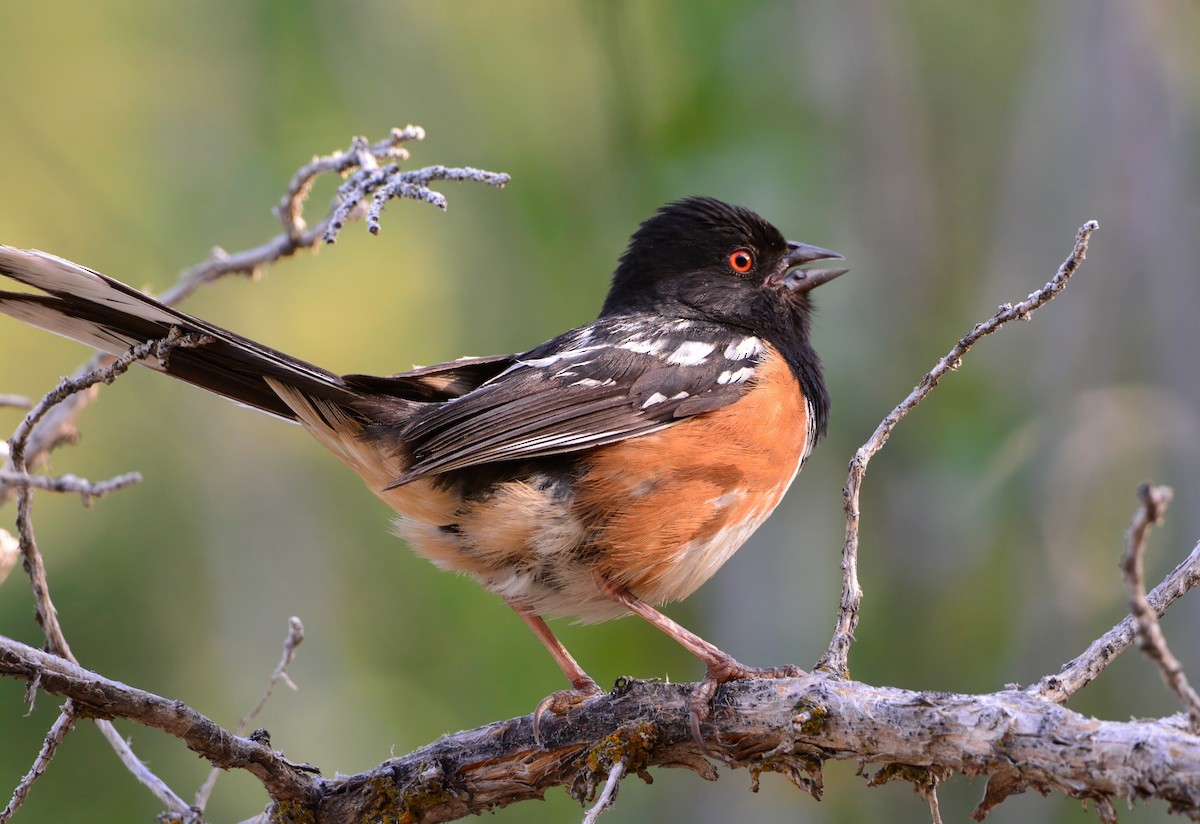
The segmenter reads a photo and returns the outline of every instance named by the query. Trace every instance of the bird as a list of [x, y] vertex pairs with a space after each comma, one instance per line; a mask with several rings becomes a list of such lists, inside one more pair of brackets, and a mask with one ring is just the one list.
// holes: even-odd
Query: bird
[[351, 469], [396, 513], [397, 531], [417, 553], [442, 569], [468, 575], [509, 604], [549, 652], [571, 685], [542, 699], [534, 714], [534, 737], [545, 713], [562, 714], [603, 693], [545, 623], [547, 618], [572, 618], [588, 624], [634, 613], [678, 642], [705, 665], [705, 675], [688, 697], [689, 727], [697, 742], [719, 685], [738, 678], [796, 676], [796, 667], [751, 668], [671, 619], [657, 608], [689, 596], [712, 576], [771, 514], [827, 428], [830, 401], [820, 361], [811, 344], [812, 290], [848, 271], [808, 265], [843, 257], [827, 249], [790, 240], [756, 212], [706, 196], [669, 202], [637, 228], [620, 258], [598, 317], [522, 353], [465, 358], [385, 376], [336, 374], [165, 305], [126, 284], [51, 254], [0, 245], [0, 274], [27, 286], [26, 291], [0, 291], [0, 313], [118, 356], [149, 341], [186, 336], [190, 342], [140, 362], [160, 372], [299, 425]]

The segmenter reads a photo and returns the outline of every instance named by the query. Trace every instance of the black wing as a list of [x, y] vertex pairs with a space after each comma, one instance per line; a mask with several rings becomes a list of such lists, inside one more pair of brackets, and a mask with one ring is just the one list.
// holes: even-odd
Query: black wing
[[741, 397], [766, 351], [761, 341], [743, 332], [707, 322], [634, 316], [604, 319], [572, 331], [522, 355], [511, 366], [467, 395], [421, 409], [408, 421], [400, 437], [410, 451], [410, 469], [395, 482], [396, 487], [421, 477], [476, 465], [570, 453], [658, 431], [691, 416], [726, 406]]

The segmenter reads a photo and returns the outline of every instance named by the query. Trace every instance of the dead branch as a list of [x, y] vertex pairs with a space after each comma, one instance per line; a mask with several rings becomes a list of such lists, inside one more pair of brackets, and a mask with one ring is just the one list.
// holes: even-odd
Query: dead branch
[[316, 796], [310, 767], [290, 762], [264, 744], [233, 735], [182, 702], [161, 697], [106, 678], [57, 656], [0, 636], [0, 674], [36, 683], [41, 690], [71, 699], [78, 713], [99, 719], [124, 718], [177, 736], [192, 750], [222, 769], [245, 769], [259, 779], [274, 800], [312, 803]]
[[54, 492], [79, 494], [85, 507], [91, 505], [92, 500], [106, 495], [142, 481], [142, 476], [135, 472], [123, 474], [102, 482], [92, 482], [70, 474], [54, 477], [31, 475], [4, 470], [0, 470], [0, 488], [7, 486], [28, 487]]
[[[820, 797], [823, 763], [829, 759], [858, 761], [878, 767], [871, 783], [902, 779], [923, 787], [931, 774], [991, 775], [979, 817], [1006, 796], [1027, 788], [1059, 792], [1074, 798], [1165, 801], [1173, 811], [1200, 816], [1200, 739], [1188, 731], [1182, 717], [1150, 721], [1096, 721], [1024, 692], [1007, 691], [986, 695], [961, 695], [882, 688], [814, 673], [793, 679], [762, 679], [733, 682], [721, 688], [712, 720], [704, 729], [709, 750], [727, 766], [782, 774], [806, 792]], [[260, 777], [277, 803], [301, 803], [319, 822], [419, 819], [423, 822], [447, 821], [535, 797], [559, 785], [584, 802], [605, 786], [616, 764], [632, 775], [653, 767], [687, 767], [712, 780], [717, 774], [690, 736], [687, 703], [693, 685], [623, 681], [611, 692], [563, 716], [548, 716], [542, 721], [543, 748], [534, 743], [531, 715], [454, 734], [360, 775], [316, 780], [264, 745], [231, 735], [184, 705], [114, 682], [23, 645], [0, 638], [0, 674], [39, 679], [42, 690], [71, 697], [84, 713], [124, 716], [179, 736], [195, 751], [226, 768], [243, 767]]]
[[[1094, 642], [1080, 655], [1065, 664], [1058, 674], [1045, 676], [1025, 690], [1047, 700], [1063, 703], [1098, 676], [1116, 656], [1129, 647], [1136, 639], [1136, 620], [1131, 614]], [[1189, 555], [1148, 594], [1147, 601], [1156, 616], [1161, 616], [1173, 603], [1200, 583], [1200, 543], [1197, 543]]]
[[[78, 377], [65, 379], [28, 413], [7, 443], [10, 465], [16, 478], [28, 478], [26, 456], [29, 441], [39, 422], [56, 407], [69, 399], [89, 392], [102, 383], [111, 383], [134, 363], [145, 358], [167, 359], [174, 348], [193, 346], [204, 342], [205, 338], [179, 334], [174, 328], [168, 337], [135, 346], [106, 365]], [[33, 490], [37, 484], [14, 483], [17, 493], [17, 539], [19, 551], [35, 596], [35, 619], [45, 635], [49, 650], [64, 661], [78, 664], [58, 620], [58, 614], [51, 597], [43, 559], [36, 542], [32, 518]], [[172, 811], [179, 814], [189, 814], [189, 806], [137, 758], [128, 742], [123, 739], [107, 719], [101, 718], [95, 722], [122, 762], [141, 783], [148, 788]], [[43, 772], [57, 745], [50, 745], [57, 729], [62, 737], [69, 732], [78, 709], [69, 701], [46, 739], [43, 751], [45, 759], [40, 770], [33, 770], [21, 786], [23, 791], [14, 795], [10, 803], [13, 813], [20, 806], [33, 783]], [[85, 504], [89, 498], [84, 492]]]
[[74, 726], [77, 715], [72, 703], [68, 701], [63, 707], [59, 716], [44, 739], [43, 745], [29, 771], [18, 784], [9, 802], [4, 809], [0, 811], [0, 824], [6, 824], [25, 801], [33, 785], [45, 772], [59, 745]]
[[[409, 125], [402, 129], [393, 128], [386, 139], [371, 144], [365, 137], [354, 137], [348, 150], [317, 157], [296, 172], [274, 211], [284, 230], [262, 245], [232, 254], [216, 247], [209, 259], [183, 272], [175, 285], [157, 297], [161, 302], [175, 307], [201, 287], [233, 274], [254, 276], [277, 261], [334, 240], [347, 221], [368, 217], [372, 233], [377, 233], [380, 212], [389, 198], [402, 197], [427, 201], [445, 210], [445, 197], [427, 188], [434, 180], [479, 181], [502, 189], [509, 182], [509, 175], [475, 169], [434, 166], [409, 172], [401, 171], [398, 164], [410, 156], [403, 144], [425, 138], [423, 128]], [[95, 397], [95, 386], [53, 404], [29, 435], [25, 461], [29, 467], [38, 467], [52, 449], [75, 440], [75, 419]], [[330, 172], [349, 178], [325, 215], [310, 229], [302, 216], [315, 179]], [[79, 380], [112, 362], [112, 356], [100, 352], [78, 369], [71, 379]], [[374, 199], [368, 210], [353, 207], [368, 195]], [[0, 505], [10, 499], [9, 490], [0, 486]], [[16, 406], [26, 399], [15, 396], [2, 396]], [[347, 208], [344, 198], [358, 198]], [[381, 161], [391, 161], [384, 167], [378, 166]]]
[[921, 380], [908, 396], [886, 416], [869, 439], [855, 454], [850, 463], [847, 483], [843, 491], [846, 526], [842, 560], [842, 592], [833, 635], [827, 651], [815, 665], [819, 669], [843, 676], [849, 674], [848, 657], [858, 619], [863, 594], [857, 577], [857, 557], [859, 540], [860, 492], [869, 461], [886, 443], [897, 424], [932, 392], [944, 375], [959, 368], [962, 359], [975, 343], [1015, 319], [1029, 320], [1032, 313], [1059, 294], [1085, 258], [1092, 233], [1098, 228], [1098, 223], [1092, 219], [1079, 228], [1073, 249], [1050, 281], [1016, 305], [1002, 304], [992, 318], [978, 324], [953, 347]]
[[1127, 548], [1121, 564], [1129, 593], [1131, 614], [1137, 622], [1137, 638], [1142, 651], [1158, 665], [1164, 682], [1180, 699], [1190, 716], [1192, 732], [1200, 732], [1200, 698], [1190, 684], [1180, 662], [1171, 652], [1160, 627], [1156, 613], [1148, 601], [1145, 590], [1143, 562], [1148, 535], [1153, 525], [1160, 523], [1173, 496], [1173, 492], [1169, 487], [1143, 484], [1139, 491], [1140, 504], [1129, 529]]
[[[257, 717], [270, 701], [276, 687], [281, 681], [294, 690], [299, 689], [287, 674], [287, 669], [294, 659], [297, 649], [304, 639], [304, 627], [298, 616], [289, 618], [287, 635], [285, 640], [281, 659], [272, 673], [262, 696], [250, 713], [241, 719], [234, 732], [236, 736], [243, 736], [250, 723]], [[202, 812], [206, 809], [208, 801], [221, 771], [219, 767], [214, 767], [196, 795], [194, 808]]]

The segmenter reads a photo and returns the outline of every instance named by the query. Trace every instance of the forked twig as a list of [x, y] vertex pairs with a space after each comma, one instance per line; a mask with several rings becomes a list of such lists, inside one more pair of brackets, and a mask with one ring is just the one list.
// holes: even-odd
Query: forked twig
[[1093, 219], [1078, 229], [1073, 249], [1050, 281], [1016, 305], [1003, 304], [992, 318], [977, 325], [952, 348], [923, 378], [907, 397], [885, 417], [867, 442], [858, 449], [850, 463], [847, 484], [843, 491], [846, 528], [842, 559], [842, 592], [834, 632], [827, 651], [817, 663], [816, 668], [843, 676], [848, 675], [848, 655], [858, 621], [862, 593], [857, 574], [857, 557], [859, 541], [860, 491], [869, 461], [887, 441], [896, 425], [930, 393], [945, 374], [958, 368], [962, 358], [978, 340], [995, 332], [1014, 319], [1027, 320], [1033, 312], [1055, 297], [1066, 285], [1085, 257], [1091, 235], [1099, 226]]
[[[232, 274], [256, 275], [273, 262], [332, 240], [346, 221], [365, 216], [373, 220], [372, 231], [377, 233], [379, 213], [387, 197], [402, 196], [427, 200], [444, 209], [446, 199], [426, 187], [433, 180], [477, 180], [501, 188], [510, 180], [508, 175], [467, 168], [460, 169], [437, 166], [401, 173], [396, 163], [410, 157], [404, 143], [424, 139], [425, 133], [421, 126], [394, 128], [384, 140], [373, 143], [362, 137], [353, 138], [349, 149], [315, 158], [295, 173], [275, 210], [284, 231], [261, 245], [232, 254], [216, 247], [209, 259], [183, 272], [175, 285], [157, 297], [160, 302], [175, 307], [202, 286]], [[74, 420], [95, 395], [93, 391], [78, 393], [53, 406], [30, 435], [26, 457], [28, 466], [35, 466], [54, 448], [75, 438]], [[380, 195], [378, 190], [400, 180], [417, 188], [391, 193], [367, 209], [346, 208], [341, 196], [333, 201], [323, 218], [310, 228], [302, 216], [315, 179], [326, 172], [349, 177], [358, 198]], [[75, 372], [76, 380], [110, 364], [113, 357], [100, 352]], [[380, 162], [389, 162], [389, 173], [380, 175]], [[4, 489], [0, 487], [0, 504], [9, 499]], [[360, 172], [376, 175], [365, 183]], [[339, 226], [329, 236], [336, 214]], [[3, 396], [17, 402], [23, 399]]]
[[6, 824], [25, 801], [34, 783], [45, 772], [59, 745], [74, 726], [77, 716], [73, 703], [69, 699], [63, 706], [59, 716], [47, 734], [42, 746], [29, 771], [18, 784], [9, 802], [0, 813], [0, 824]]
[[[293, 615], [288, 621], [288, 633], [285, 641], [281, 658], [269, 679], [268, 683], [259, 701], [250, 713], [241, 719], [234, 733], [238, 736], [243, 736], [250, 723], [260, 714], [270, 700], [277, 684], [281, 681], [294, 690], [298, 689], [287, 673], [287, 669], [293, 661], [298, 647], [304, 641], [304, 628], [299, 618]], [[214, 767], [197, 793], [194, 804], [195, 808], [201, 811], [205, 810], [221, 769]]]
[[[137, 361], [152, 357], [165, 360], [173, 348], [198, 345], [204, 341], [203, 337], [181, 334], [174, 328], [166, 338], [149, 341], [133, 347], [107, 365], [80, 377], [65, 379], [39, 402], [20, 424], [8, 443], [10, 465], [18, 478], [28, 478], [26, 459], [28, 440], [40, 420], [59, 403], [76, 394], [86, 392], [101, 383], [110, 383]], [[78, 663], [63, 633], [49, 590], [43, 558], [37, 546], [32, 520], [33, 483], [17, 483], [17, 538], [21, 556], [35, 596], [35, 618], [45, 635], [49, 652], [73, 663]], [[128, 768], [174, 812], [186, 813], [189, 809], [187, 804], [144, 766], [108, 720], [97, 720], [97, 724]], [[14, 812], [28, 793], [28, 786], [20, 799], [14, 796]], [[71, 725], [56, 723], [65, 736]], [[69, 704], [59, 721], [72, 711]], [[34, 772], [30, 785], [42, 772]]]
[[[1125, 650], [1136, 640], [1137, 628], [1136, 618], [1128, 614], [1123, 620], [1095, 641], [1080, 655], [1063, 665], [1059, 673], [1046, 676], [1025, 689], [1026, 693], [1034, 694], [1046, 700], [1061, 704], [1097, 677], [1115, 657]], [[1147, 595], [1146, 600], [1155, 615], [1160, 616], [1176, 601], [1200, 583], [1200, 543], [1197, 543], [1188, 556]]]
[[1160, 523], [1173, 496], [1173, 492], [1169, 487], [1144, 484], [1138, 490], [1139, 506], [1133, 518], [1128, 534], [1127, 547], [1122, 559], [1121, 566], [1129, 593], [1130, 611], [1137, 624], [1137, 639], [1143, 652], [1157, 664], [1165, 683], [1179, 698], [1189, 715], [1193, 732], [1200, 732], [1200, 698], [1190, 684], [1180, 662], [1171, 652], [1163, 634], [1155, 611], [1147, 600], [1144, 581], [1144, 557], [1148, 535], [1154, 525]]
[[123, 474], [102, 482], [92, 482], [70, 474], [54, 477], [31, 475], [4, 470], [0, 470], [0, 488], [7, 486], [29, 487], [47, 491], [63, 493], [79, 493], [85, 507], [90, 506], [93, 499], [101, 497], [142, 481], [140, 473], [132, 472]]

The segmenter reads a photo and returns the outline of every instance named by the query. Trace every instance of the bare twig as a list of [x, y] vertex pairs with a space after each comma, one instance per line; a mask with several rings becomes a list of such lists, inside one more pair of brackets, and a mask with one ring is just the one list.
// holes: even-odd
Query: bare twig
[[627, 766], [627, 759], [621, 759], [611, 767], [603, 789], [594, 805], [584, 816], [582, 824], [595, 824], [601, 814], [612, 807], [615, 802], [619, 785], [625, 773]]
[[843, 577], [841, 598], [833, 636], [826, 652], [817, 663], [817, 668], [842, 676], [848, 675], [848, 656], [857, 623], [862, 596], [857, 574], [857, 558], [859, 539], [860, 491], [869, 461], [886, 443], [896, 425], [930, 393], [945, 374], [958, 368], [962, 358], [976, 342], [1015, 319], [1028, 320], [1031, 314], [1058, 294], [1085, 258], [1091, 235], [1099, 226], [1093, 219], [1079, 228], [1072, 251], [1049, 282], [1017, 305], [1003, 304], [992, 318], [977, 325], [952, 348], [923, 378], [907, 397], [885, 417], [867, 442], [858, 449], [850, 463], [847, 484], [843, 491], [846, 527], [841, 568]]
[[[106, 678], [62, 658], [0, 636], [0, 673], [27, 681], [36, 680], [40, 690], [71, 698], [82, 712], [101, 717], [123, 717], [178, 737], [193, 751], [224, 769], [244, 768], [260, 780], [274, 799], [308, 802], [315, 798], [316, 786], [308, 768], [291, 763], [267, 746], [229, 733], [209, 719], [181, 702], [160, 697]], [[188, 806], [183, 803], [178, 812], [188, 812]]]
[[[888, 780], [902, 779], [927, 790], [932, 776], [991, 774], [985, 805], [1030, 787], [1081, 798], [1160, 799], [1180, 813], [1200, 814], [1200, 739], [1175, 720], [1099, 721], [1024, 692], [962, 695], [883, 688], [814, 673], [791, 679], [749, 679], [724, 685], [705, 733], [706, 744], [731, 766], [813, 778], [806, 789], [819, 793], [822, 763], [830, 758], [866, 762], [891, 771]], [[293, 799], [295, 817], [320, 822], [370, 819], [447, 821], [542, 795], [550, 787], [563, 786], [582, 799], [598, 771], [625, 760], [627, 773], [660, 766], [683, 766], [716, 777], [690, 734], [687, 702], [693, 685], [629, 682], [563, 716], [548, 716], [542, 720], [543, 746], [534, 744], [531, 715], [449, 735], [365, 773], [323, 780], [313, 779], [264, 745], [232, 735], [183, 705], [118, 683], [0, 636], [0, 675], [39, 680], [40, 690], [72, 697], [84, 712], [126, 717], [183, 738], [194, 751], [229, 768], [244, 767], [261, 778], [274, 799]]]
[[928, 802], [930, 809], [932, 824], [944, 824], [940, 813], [940, 806], [937, 791], [936, 782], [927, 792], [923, 794]]
[[[1093, 643], [1081, 654], [1064, 665], [1058, 674], [1046, 676], [1027, 688], [1026, 692], [1057, 703], [1063, 703], [1098, 676], [1115, 657], [1136, 641], [1136, 619], [1129, 615]], [[1197, 543], [1189, 555], [1147, 595], [1147, 603], [1156, 615], [1160, 616], [1177, 600], [1200, 583], [1200, 543]]]
[[0, 487], [9, 486], [30, 487], [53, 492], [80, 494], [85, 507], [90, 505], [93, 499], [101, 497], [142, 481], [142, 476], [136, 472], [122, 474], [106, 481], [94, 483], [70, 474], [57, 477], [52, 477], [24, 474], [0, 469]]
[[[258, 716], [268, 703], [277, 684], [281, 681], [294, 690], [298, 689], [286, 671], [294, 659], [297, 647], [304, 641], [304, 628], [299, 618], [293, 615], [288, 622], [288, 633], [285, 641], [281, 658], [271, 676], [260, 700], [249, 714], [240, 720], [234, 734], [238, 736], [243, 736], [250, 723]], [[197, 793], [194, 804], [195, 808], [202, 811], [206, 809], [210, 797], [221, 770], [215, 766]]]
[[[39, 421], [61, 402], [85, 392], [102, 383], [110, 383], [137, 361], [149, 357], [166, 359], [173, 348], [196, 345], [204, 340], [195, 336], [181, 335], [173, 330], [167, 338], [147, 342], [134, 347], [108, 364], [82, 376], [66, 379], [44, 397], [24, 419], [8, 442], [10, 466], [17, 477], [27, 477], [26, 451], [29, 439]], [[18, 545], [35, 597], [35, 617], [47, 639], [47, 647], [54, 655], [73, 663], [78, 663], [63, 633], [49, 590], [43, 558], [37, 546], [32, 520], [33, 485], [18, 483], [17, 506]], [[157, 797], [173, 811], [183, 813], [189, 809], [185, 802], [149, 771], [107, 720], [97, 720], [97, 724], [120, 758]]]
[[[502, 188], [510, 179], [508, 175], [467, 168], [460, 169], [435, 166], [403, 173], [396, 162], [379, 167], [380, 160], [407, 159], [408, 153], [400, 144], [425, 137], [421, 127], [409, 126], [404, 129], [393, 129], [388, 138], [373, 144], [360, 137], [354, 139], [347, 151], [316, 158], [296, 173], [275, 212], [283, 224], [283, 232], [260, 246], [233, 255], [216, 248], [209, 260], [184, 272], [177, 285], [158, 298], [167, 305], [176, 305], [200, 286], [227, 275], [236, 273], [253, 275], [275, 261], [334, 240], [348, 221], [366, 216], [371, 233], [378, 233], [378, 214], [386, 200], [397, 196], [423, 200], [445, 208], [444, 198], [424, 187], [433, 180], [474, 180]], [[349, 176], [327, 214], [310, 229], [301, 215], [315, 176], [329, 172]], [[376, 199], [365, 212], [357, 207], [367, 195]]]
[[[81, 377], [64, 379], [29, 412], [8, 441], [10, 465], [17, 476], [28, 476], [25, 454], [29, 437], [37, 423], [50, 409], [70, 396], [86, 391], [101, 383], [110, 383], [137, 361], [148, 357], [167, 358], [171, 349], [186, 346], [193, 346], [202, 341], [194, 336], [181, 335], [174, 330], [167, 338], [151, 341], [135, 346], [106, 366]], [[49, 649], [56, 654], [71, 661], [76, 661], [59, 624], [56, 610], [50, 597], [43, 560], [35, 539], [32, 522], [32, 489], [30, 484], [17, 484], [18, 492], [17, 515], [18, 541], [35, 596], [35, 616], [47, 639]]]
[[409, 159], [409, 152], [401, 145], [406, 142], [423, 140], [426, 134], [421, 127], [410, 125], [403, 129], [393, 128], [387, 138], [372, 145], [363, 137], [355, 137], [347, 151], [316, 157], [296, 172], [275, 211], [291, 237], [298, 240], [307, 227], [302, 215], [303, 207], [306, 202], [315, 179], [322, 174], [333, 173], [344, 175], [352, 168], [367, 169], [377, 168], [379, 160], [387, 159], [401, 161]]
[[33, 785], [46, 770], [59, 745], [75, 725], [76, 714], [72, 701], [66, 701], [60, 714], [47, 734], [42, 746], [29, 771], [18, 784], [8, 804], [0, 813], [0, 824], [6, 824], [25, 801]]
[[[257, 247], [234, 253], [215, 248], [209, 259], [183, 272], [175, 285], [157, 297], [161, 303], [176, 306], [202, 286], [232, 274], [253, 275], [278, 260], [318, 246], [329, 239], [327, 232], [336, 213], [341, 223], [364, 215], [362, 210], [347, 211], [342, 200], [335, 200], [324, 217], [309, 229], [302, 215], [315, 177], [328, 172], [352, 176], [355, 170], [379, 173], [379, 161], [397, 161], [409, 158], [403, 143], [424, 139], [425, 131], [418, 126], [407, 126], [402, 129], [394, 128], [386, 139], [372, 143], [361, 137], [354, 139], [347, 151], [315, 158], [296, 172], [275, 211], [283, 227], [282, 233]], [[26, 457], [27, 467], [37, 466], [54, 447], [75, 438], [74, 420], [95, 396], [95, 386], [86, 392], [74, 394], [51, 409], [29, 436]], [[428, 169], [377, 175], [371, 185], [357, 185], [358, 199], [377, 194], [378, 189], [392, 183], [410, 185], [414, 190], [386, 195], [430, 199], [421, 195], [432, 180], [476, 180], [501, 187], [510, 180], [507, 175], [466, 168], [458, 169], [435, 166]], [[112, 356], [99, 352], [75, 372], [75, 380], [112, 363]], [[374, 215], [373, 232], [378, 232], [378, 215], [386, 197], [365, 212]], [[0, 488], [0, 504], [8, 500], [5, 489]], [[430, 201], [444, 209], [444, 199]]]
[[1200, 698], [1190, 684], [1181, 664], [1169, 649], [1154, 610], [1148, 602], [1145, 590], [1143, 562], [1148, 535], [1154, 525], [1161, 522], [1174, 493], [1169, 487], [1144, 484], [1138, 490], [1140, 504], [1134, 516], [1128, 533], [1127, 546], [1121, 564], [1129, 593], [1130, 611], [1137, 623], [1137, 637], [1141, 648], [1159, 667], [1164, 682], [1179, 698], [1190, 716], [1193, 732], [1200, 732]]
[[104, 719], [95, 719], [95, 725], [101, 733], [128, 772], [173, 813], [181, 816], [185, 822], [194, 821], [195, 817], [185, 801], [177, 794], [142, 761], [133, 750], [130, 742], [123, 737], [110, 720]]

